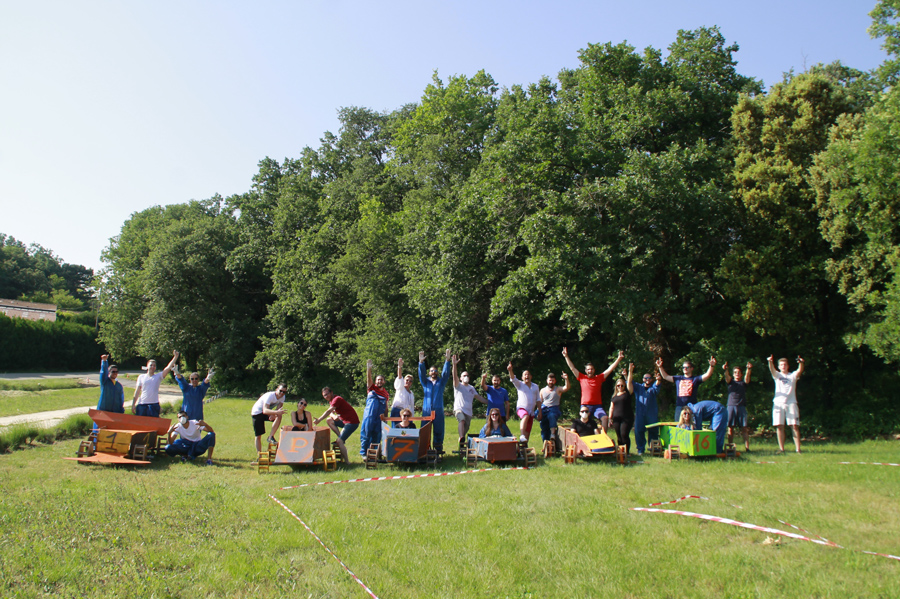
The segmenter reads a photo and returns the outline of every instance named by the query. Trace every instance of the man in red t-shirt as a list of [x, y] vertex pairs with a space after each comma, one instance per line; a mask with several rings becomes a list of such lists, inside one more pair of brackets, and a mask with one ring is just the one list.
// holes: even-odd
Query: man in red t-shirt
[[346, 449], [345, 442], [360, 425], [359, 417], [352, 406], [340, 396], [336, 396], [329, 387], [323, 387], [322, 396], [330, 405], [329, 409], [320, 417], [314, 420], [314, 424], [318, 424], [323, 420], [327, 419], [327, 424], [337, 436], [344, 463], [349, 463], [349, 457]]
[[624, 357], [624, 351], [619, 351], [616, 359], [604, 373], [596, 374], [593, 364], [587, 362], [584, 375], [577, 369], [571, 360], [564, 346], [562, 353], [570, 369], [581, 385], [581, 405], [588, 408], [592, 416], [600, 423], [605, 434], [608, 427], [608, 417], [602, 406], [601, 388], [604, 381], [615, 369]]

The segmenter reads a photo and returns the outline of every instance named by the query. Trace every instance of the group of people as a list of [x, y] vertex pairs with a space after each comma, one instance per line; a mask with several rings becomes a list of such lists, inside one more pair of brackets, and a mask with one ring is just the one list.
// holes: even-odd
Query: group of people
[[[181, 456], [182, 461], [191, 460], [208, 452], [206, 463], [211, 465], [215, 440], [214, 430], [203, 418], [204, 399], [209, 388], [213, 371], [209, 370], [205, 379], [201, 382], [199, 372], [190, 373], [188, 381], [178, 372], [179, 351], [175, 351], [170, 362], [161, 372], [157, 372], [157, 362], [150, 359], [145, 367], [146, 372], [138, 376], [131, 408], [132, 415], [158, 418], [160, 414], [159, 390], [163, 379], [171, 372], [182, 393], [182, 405], [177, 415], [177, 421], [168, 429], [166, 453], [171, 456]], [[124, 414], [124, 388], [118, 380], [118, 366], [109, 362], [109, 355], [104, 353], [101, 357], [100, 380], [101, 389], [97, 409], [110, 412]], [[208, 432], [204, 437], [202, 431]]]
[[[597, 372], [593, 364], [587, 362], [583, 373], [576, 368], [565, 347], [562, 354], [581, 390], [579, 414], [569, 428], [581, 435], [605, 433], [612, 427], [620, 444], [630, 453], [630, 435], [633, 427], [638, 455], [644, 452], [649, 441], [658, 440], [658, 428], [649, 426], [659, 422], [657, 399], [663, 381], [673, 383], [676, 395], [674, 421], [680, 425], [698, 429], [707, 421], [716, 433], [717, 453], [723, 452], [725, 441], [731, 442], [736, 431], [742, 435], [745, 447], [749, 452], [749, 427], [746, 403], [746, 393], [753, 364], [746, 363], [746, 374], [739, 366], [729, 371], [727, 361], [723, 366], [727, 394], [727, 406], [711, 400], [695, 401], [699, 387], [713, 375], [716, 359], [710, 357], [708, 371], [695, 377], [693, 362], [684, 361], [681, 375], [669, 375], [664, 368], [662, 359], [656, 360], [657, 372], [643, 374], [639, 383], [634, 380], [634, 364], [629, 364], [614, 384], [614, 392], [605, 411], [601, 392], [602, 386], [625, 358], [622, 351], [604, 372]], [[454, 416], [457, 422], [458, 444], [464, 448], [474, 415], [475, 400], [486, 405], [486, 421], [479, 436], [513, 436], [507, 424], [510, 417], [510, 396], [499, 375], [483, 374], [480, 381], [482, 394], [473, 386], [468, 371], [458, 372], [459, 357], [446, 350], [442, 370], [437, 365], [427, 366], [424, 352], [419, 353], [418, 373], [423, 395], [421, 415], [427, 417], [434, 413], [432, 447], [439, 453], [444, 452], [444, 389], [452, 378]], [[312, 421], [313, 426], [324, 420], [338, 437], [344, 462], [348, 461], [347, 439], [360, 427], [360, 454], [364, 455], [370, 445], [381, 443], [382, 420], [388, 416], [402, 419], [392, 425], [407, 428], [416, 426], [410, 419], [415, 412], [414, 376], [403, 372], [404, 361], [398, 359], [392, 404], [384, 375], [373, 376], [371, 360], [366, 363], [366, 403], [361, 420], [349, 403], [326, 387], [321, 393], [330, 406], [322, 416]], [[507, 366], [509, 379], [516, 391], [515, 414], [519, 421], [518, 436], [521, 442], [529, 442], [534, 420], [539, 421], [542, 441], [553, 440], [558, 451], [561, 447], [559, 436], [562, 396], [571, 390], [569, 375], [563, 372], [564, 385], [559, 387], [555, 373], [548, 373], [544, 388], [533, 382], [531, 371], [524, 370], [518, 379], [511, 361]], [[803, 359], [798, 357], [798, 370], [790, 372], [787, 358], [779, 359], [777, 371], [771, 355], [767, 361], [776, 386], [773, 415], [780, 451], [784, 452], [785, 424], [791, 428], [796, 448], [800, 452], [799, 419], [796, 397], [796, 382], [804, 368]], [[273, 421], [268, 443], [278, 443], [274, 436], [280, 425], [286, 388], [280, 384], [277, 389], [260, 397], [252, 411], [257, 452], [265, 432], [265, 420]], [[293, 430], [312, 430], [304, 399], [292, 415]]]

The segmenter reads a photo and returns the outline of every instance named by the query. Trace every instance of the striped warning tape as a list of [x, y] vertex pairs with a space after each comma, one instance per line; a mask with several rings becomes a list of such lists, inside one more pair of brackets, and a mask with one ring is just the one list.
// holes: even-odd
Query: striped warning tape
[[270, 494], [269, 497], [293, 516], [296, 520], [300, 522], [304, 527], [319, 543], [351, 576], [373, 599], [378, 599], [377, 595], [363, 582], [349, 568], [333, 551], [331, 551], [309, 526], [295, 513], [283, 503]]
[[313, 483], [307, 483], [299, 485], [282, 487], [281, 490], [288, 490], [306, 487], [336, 484], [364, 482], [371, 482], [389, 480], [395, 480], [434, 477], [458, 475], [483, 472], [496, 471], [528, 470], [530, 468], [524, 467], [512, 467], [508, 468], [493, 468], [448, 472], [443, 472], [420, 474], [401, 476], [391, 476], [333, 481], [324, 481]]
[[784, 462], [778, 461], [780, 462], [768, 461], [757, 461], [756, 464], [790, 464], [791, 462]]
[[850, 464], [871, 465], [894, 466], [900, 466], [900, 464], [894, 463], [878, 463], [856, 462], [839, 462], [839, 464], [846, 464], [844, 465]]
[[[790, 532], [768, 527], [763, 527], [752, 524], [715, 516], [675, 510], [655, 508], [634, 507], [636, 508], [629, 508], [634, 511], [638, 511], [678, 515], [731, 525], [758, 531], [806, 541], [825, 546], [847, 549], [833, 542], [820, 539], [816, 539]], [[884, 557], [895, 560], [900, 561], [900, 556], [866, 551], [859, 551], [862, 553]]]
[[697, 499], [708, 500], [708, 498], [700, 496], [694, 495], [687, 495], [671, 501], [654, 503], [648, 505], [652, 507], [655, 506], [671, 504], [677, 503], [684, 500], [691, 499]]
[[828, 544], [838, 546], [838, 545], [819, 535], [803, 529], [799, 527], [785, 521], [778, 519], [778, 522], [795, 529], [799, 531], [816, 537], [824, 541]]

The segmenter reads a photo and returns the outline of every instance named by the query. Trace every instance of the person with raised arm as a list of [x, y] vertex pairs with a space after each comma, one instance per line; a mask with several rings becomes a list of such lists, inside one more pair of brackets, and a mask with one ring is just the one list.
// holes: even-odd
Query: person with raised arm
[[387, 404], [390, 395], [385, 387], [385, 377], [379, 374], [373, 378], [372, 372], [373, 366], [373, 360], [367, 360], [366, 369], [367, 396], [360, 431], [361, 446], [360, 453], [363, 457], [371, 445], [380, 445], [382, 434], [381, 426], [382, 422], [381, 417], [388, 415]]
[[506, 388], [502, 387], [502, 381], [500, 375], [493, 375], [491, 378], [491, 385], [487, 385], [487, 381], [488, 373], [483, 373], [481, 380], [481, 386], [486, 395], [488, 403], [487, 410], [489, 416], [491, 409], [496, 408], [499, 410], [504, 422], [508, 421], [509, 417], [509, 394]]
[[510, 379], [517, 391], [516, 413], [520, 420], [520, 442], [527, 443], [531, 432], [536, 410], [538, 419], [541, 419], [540, 408], [540, 389], [538, 385], [532, 382], [531, 372], [525, 369], [522, 374], [522, 380], [517, 379], [514, 373], [512, 361], [508, 363], [507, 369]]
[[179, 373], [177, 365], [173, 369], [173, 375], [177, 384], [182, 391], [183, 397], [182, 410], [188, 414], [189, 420], [194, 420], [199, 421], [203, 420], [203, 404], [205, 396], [210, 386], [211, 378], [214, 372], [210, 369], [205, 379], [201, 382], [200, 377], [198, 372], [194, 372], [189, 375], [189, 382]]
[[[208, 451], [206, 465], [212, 465], [213, 453], [216, 441], [215, 433], [212, 427], [202, 420], [189, 419], [186, 410], [180, 410], [178, 414], [178, 420], [168, 429], [168, 443], [165, 448], [166, 454], [170, 456], [181, 456], [181, 461], [192, 460]], [[207, 431], [207, 436], [200, 436], [203, 430]], [[175, 436], [180, 437], [176, 441]]]
[[444, 389], [450, 378], [450, 349], [446, 349], [443, 368], [439, 376], [437, 367], [432, 365], [430, 369], [425, 368], [425, 351], [419, 351], [418, 375], [424, 394], [422, 412], [422, 417], [429, 417], [432, 411], [436, 412], [432, 427], [433, 435], [432, 447], [439, 455], [443, 450], [443, 444], [445, 431], [444, 408]]
[[278, 430], [285, 411], [283, 407], [286, 394], [286, 386], [280, 383], [273, 392], [267, 392], [260, 396], [251, 409], [251, 416], [255, 438], [255, 444], [257, 455], [261, 452], [262, 445], [261, 441], [265, 433], [266, 422], [272, 421], [271, 431], [267, 439], [268, 444], [278, 444], [273, 434]]
[[468, 432], [473, 418], [473, 400], [478, 399], [481, 403], [488, 404], [486, 400], [478, 394], [473, 386], [469, 384], [470, 379], [468, 371], [464, 371], [461, 375], [457, 375], [458, 356], [452, 355], [452, 371], [454, 390], [454, 404], [453, 411], [458, 423], [458, 445], [461, 450], [465, 450]]
[[727, 361], [723, 364], [724, 380], [727, 386], [728, 396], [726, 409], [727, 409], [728, 428], [727, 443], [733, 443], [734, 429], [740, 427], [745, 445], [745, 451], [750, 451], [749, 442], [749, 428], [746, 398], [747, 387], [750, 383], [752, 364], [748, 361], [746, 365], [746, 376], [739, 367], [735, 367], [732, 373], [729, 373], [729, 366]]
[[776, 428], [776, 432], [779, 448], [778, 453], [784, 453], [785, 435], [785, 423], [791, 427], [794, 442], [797, 453], [801, 453], [799, 426], [799, 409], [796, 396], [796, 383], [804, 371], [805, 363], [802, 357], [797, 357], [798, 367], [796, 371], [790, 372], [787, 358], [778, 359], [778, 370], [775, 369], [772, 354], [767, 359], [769, 369], [775, 383], [775, 395], [773, 401], [773, 424]]
[[562, 395], [571, 389], [568, 374], [562, 374], [566, 384], [561, 388], [556, 384], [557, 380], [555, 373], [548, 373], [545, 387], [540, 390], [541, 410], [542, 416], [540, 420], [541, 436], [543, 442], [554, 440], [556, 452], [562, 451], [561, 442], [558, 435], [558, 421], [562, 414], [560, 405]]
[[603, 432], [608, 430], [608, 416], [602, 405], [602, 384], [615, 369], [624, 357], [624, 351], [619, 351], [616, 359], [606, 371], [596, 375], [595, 369], [592, 363], [586, 363], [584, 375], [577, 369], [568, 354], [566, 346], [561, 351], [569, 367], [581, 386], [581, 405], [586, 406], [590, 409], [592, 417], [600, 422]]
[[412, 390], [413, 378], [412, 374], [403, 375], [403, 369], [404, 361], [399, 357], [397, 365], [397, 375], [394, 382], [395, 393], [391, 408], [391, 418], [396, 418], [400, 416], [402, 410], [407, 409], [412, 413], [415, 409], [415, 399]]
[[121, 383], [117, 382], [118, 368], [116, 364], [108, 365], [109, 354], [103, 354], [101, 357], [100, 380], [101, 391], [97, 406], [97, 410], [118, 413], [124, 413], [124, 389]]
[[174, 351], [172, 359], [160, 374], [156, 372], [157, 365], [155, 360], [149, 360], [146, 367], [147, 373], [138, 377], [132, 404], [132, 413], [139, 416], [159, 417], [160, 412], [159, 397], [159, 390], [161, 382], [175, 366], [180, 355], [178, 351]]
[[645, 373], [642, 378], [642, 383], [633, 383], [634, 364], [630, 363], [628, 368], [626, 385], [628, 392], [634, 395], [635, 405], [634, 431], [638, 455], [642, 455], [646, 447], [647, 439], [651, 442], [659, 439], [659, 431], [657, 427], [647, 429], [647, 424], [653, 424], [659, 422], [658, 413], [657, 398], [660, 388], [661, 375], [657, 372], [655, 378], [649, 373]]
[[690, 403], [695, 403], [697, 391], [700, 385], [711, 377], [716, 361], [715, 357], [711, 357], [709, 361], [709, 368], [703, 375], [697, 376], [693, 376], [694, 364], [689, 360], [685, 360], [682, 367], [683, 375], [670, 376], [663, 368], [663, 361], [661, 357], [657, 359], [656, 364], [662, 378], [667, 381], [675, 384], [676, 390], [676, 403], [674, 415], [675, 420], [679, 422], [681, 411]]
[[354, 431], [360, 426], [359, 417], [354, 408], [344, 399], [340, 396], [335, 395], [330, 387], [323, 387], [321, 392], [323, 397], [329, 404], [329, 408], [318, 418], [314, 420], [314, 426], [326, 419], [328, 427], [335, 433], [344, 464], [349, 464], [349, 455], [345, 444]]

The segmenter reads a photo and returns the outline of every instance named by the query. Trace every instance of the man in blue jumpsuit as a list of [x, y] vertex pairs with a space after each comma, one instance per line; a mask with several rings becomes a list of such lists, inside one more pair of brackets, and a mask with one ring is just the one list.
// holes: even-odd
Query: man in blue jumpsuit
[[101, 391], [97, 407], [98, 410], [118, 413], [124, 413], [124, 390], [122, 384], [117, 381], [118, 368], [116, 365], [108, 366], [108, 355], [104, 353], [101, 357], [100, 381]]
[[629, 392], [635, 396], [635, 412], [634, 431], [638, 455], [643, 454], [646, 446], [645, 432], [651, 441], [658, 440], [659, 430], [656, 426], [648, 430], [645, 425], [659, 422], [658, 413], [657, 398], [660, 388], [661, 375], [657, 372], [655, 382], [649, 373], [643, 375], [642, 383], [633, 383], [633, 376], [634, 364], [630, 363], [628, 371], [627, 386]]
[[433, 441], [432, 446], [436, 452], [440, 453], [443, 449], [444, 431], [444, 409], [443, 405], [444, 389], [450, 377], [451, 368], [450, 361], [450, 349], [446, 349], [445, 360], [440, 378], [438, 376], [437, 366], [433, 366], [428, 370], [426, 370], [424, 350], [419, 352], [419, 359], [418, 374], [424, 393], [422, 416], [427, 418], [433, 410], [436, 416], [433, 423]]
[[364, 457], [371, 444], [380, 445], [382, 434], [382, 422], [381, 417], [387, 415], [387, 403], [390, 397], [385, 385], [385, 378], [381, 375], [376, 376], [373, 381], [372, 372], [373, 364], [372, 360], [367, 360], [367, 397], [360, 431], [361, 447], [360, 454]]
[[727, 412], [725, 407], [721, 404], [714, 401], [708, 400], [693, 404], [689, 404], [685, 407], [691, 410], [693, 414], [694, 430], [700, 430], [704, 420], [711, 421], [711, 429], [715, 431], [716, 435], [716, 454], [724, 453], [724, 447], [727, 430]]
[[203, 404], [204, 398], [210, 386], [210, 382], [213, 371], [209, 371], [206, 379], [201, 382], [198, 371], [191, 373], [189, 377], [189, 384], [178, 371], [176, 366], [173, 372], [176, 381], [183, 394], [183, 399], [182, 410], [187, 413], [189, 420], [203, 421]]

